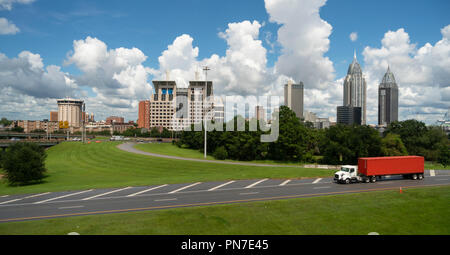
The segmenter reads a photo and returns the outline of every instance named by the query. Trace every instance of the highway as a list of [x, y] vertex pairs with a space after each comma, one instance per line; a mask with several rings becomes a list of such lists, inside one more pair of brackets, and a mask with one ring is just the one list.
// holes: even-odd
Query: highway
[[243, 180], [231, 180], [216, 182], [200, 182], [180, 184], [165, 184], [141, 187], [126, 187], [106, 189], [97, 189], [57, 192], [46, 192], [37, 194], [15, 195], [0, 195], [0, 223], [5, 222], [32, 220], [65, 217], [138, 211], [225, 204], [307, 197], [379, 191], [384, 190], [393, 190], [397, 192], [401, 186], [404, 193], [411, 188], [450, 185], [450, 171], [440, 170], [426, 171], [424, 180], [410, 180], [395, 176], [380, 180], [375, 183], [355, 183], [346, 185], [333, 183], [332, 178], [300, 179], [265, 179]]

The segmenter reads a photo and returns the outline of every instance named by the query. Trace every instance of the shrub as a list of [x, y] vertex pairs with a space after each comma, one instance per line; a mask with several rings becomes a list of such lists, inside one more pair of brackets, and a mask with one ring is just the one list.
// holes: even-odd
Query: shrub
[[15, 143], [8, 148], [2, 159], [2, 164], [5, 174], [5, 176], [10, 185], [24, 185], [36, 182], [40, 182], [45, 176], [44, 174], [46, 170], [45, 165], [46, 152], [43, 148], [36, 144], [32, 143]]
[[228, 154], [224, 146], [221, 146], [217, 148], [213, 154], [214, 158], [218, 159], [219, 160], [223, 160], [227, 158], [228, 156]]

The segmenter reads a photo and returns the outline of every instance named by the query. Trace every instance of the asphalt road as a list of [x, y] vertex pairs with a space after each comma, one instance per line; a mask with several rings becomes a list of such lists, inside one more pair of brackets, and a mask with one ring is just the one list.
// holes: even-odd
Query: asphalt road
[[426, 171], [424, 180], [410, 180], [394, 176], [372, 183], [335, 184], [331, 178], [305, 179], [266, 179], [242, 180], [215, 182], [160, 185], [141, 187], [130, 187], [110, 189], [98, 189], [78, 191], [52, 192], [22, 195], [0, 196], [0, 223], [5, 222], [43, 219], [61, 217], [152, 210], [186, 207], [236, 203], [294, 198], [366, 192], [385, 190], [397, 190], [401, 187], [406, 193], [408, 188], [450, 185], [450, 171]]

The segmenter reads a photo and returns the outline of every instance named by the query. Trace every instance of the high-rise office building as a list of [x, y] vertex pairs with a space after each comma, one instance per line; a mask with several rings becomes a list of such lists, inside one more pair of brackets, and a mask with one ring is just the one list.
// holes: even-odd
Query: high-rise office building
[[290, 79], [286, 85], [285, 83], [284, 90], [284, 102], [285, 106], [289, 107], [291, 110], [295, 112], [296, 116], [299, 118], [303, 118], [303, 106], [304, 86], [302, 82], [298, 84], [294, 84]]
[[68, 121], [70, 127], [80, 127], [82, 123], [82, 109], [84, 102], [85, 101], [81, 100], [67, 98], [65, 99], [59, 99], [57, 100], [58, 108], [58, 121]]
[[337, 109], [337, 123], [340, 124], [352, 125], [355, 124], [361, 125], [362, 120], [361, 107], [355, 107], [347, 105], [348, 106], [338, 106]]
[[[155, 92], [148, 101], [141, 101], [139, 105], [139, 121], [138, 126], [146, 127], [147, 123], [149, 128], [155, 127], [166, 128], [169, 130], [181, 130], [193, 124], [202, 122], [204, 115], [208, 113], [207, 118], [210, 120], [215, 118], [213, 96], [213, 90], [212, 81], [190, 81], [188, 88], [177, 88], [176, 81], [153, 81]], [[222, 121], [223, 119], [223, 107], [222, 109]], [[208, 105], [204, 108], [204, 104]], [[147, 114], [147, 106], [149, 110]]]
[[256, 105], [258, 106], [255, 107], [256, 119], [259, 120], [266, 120], [266, 112], [263, 106]]
[[138, 128], [143, 128], [150, 129], [150, 101], [148, 100], [144, 100], [146, 101], [140, 101], [139, 104], [138, 123]]
[[378, 95], [379, 93], [378, 116], [378, 125], [387, 125], [394, 121], [398, 121], [398, 87], [395, 80], [394, 74], [390, 70], [389, 65], [387, 70], [379, 86]]
[[344, 81], [344, 90], [343, 106], [361, 107], [361, 124], [365, 125], [366, 123], [366, 82], [361, 69], [360, 65], [357, 61], [356, 57], [356, 53], [355, 51], [353, 61], [349, 66], [347, 75]]

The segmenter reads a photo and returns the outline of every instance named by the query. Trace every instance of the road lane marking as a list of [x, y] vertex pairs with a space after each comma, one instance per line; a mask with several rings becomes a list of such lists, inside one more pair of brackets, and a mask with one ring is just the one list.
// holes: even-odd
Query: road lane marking
[[395, 182], [392, 181], [380, 181], [382, 182], [377, 182], [377, 184], [390, 184]]
[[58, 199], [67, 197], [80, 194], [92, 191], [94, 189], [90, 189], [92, 190], [89, 190], [78, 192], [57, 197], [48, 199], [46, 200], [39, 201], [32, 204], [39, 204], [51, 201]]
[[285, 181], [278, 186], [283, 186], [290, 182], [292, 180], [287, 180]]
[[170, 199], [161, 199], [153, 200], [157, 202], [166, 201], [173, 201], [178, 199], [176, 198], [172, 198]]
[[121, 189], [115, 190], [108, 192], [92, 196], [87, 198], [81, 199], [82, 200], [88, 200], [102, 196], [114, 193], [125, 190], [130, 188], [132, 187], [125, 187], [127, 188], [123, 188]]
[[435, 176], [435, 171], [434, 170], [430, 170], [430, 176], [433, 176], [431, 177]]
[[44, 195], [51, 193], [49, 192], [45, 192], [47, 193], [42, 193], [29, 196], [17, 199], [10, 200], [6, 201], [0, 203], [0, 205], [3, 204], [9, 203], [22, 200], [24, 199], [31, 198]]
[[230, 184], [236, 181], [230, 181], [226, 183], [224, 183], [222, 184], [212, 188], [207, 191], [213, 191], [220, 188]]
[[260, 183], [261, 183], [269, 179], [267, 178], [265, 179], [263, 179], [256, 182], [245, 187], [247, 190], [247, 188], [251, 188], [255, 186]]
[[12, 199], [14, 200], [10, 200], [3, 202], [1, 202], [0, 205], [3, 204], [9, 203], [22, 200], [23, 199]]
[[169, 194], [175, 193], [182, 190], [192, 187], [201, 183], [202, 182], [199, 182], [189, 185], [183, 187], [175, 190], [168, 193]]
[[3, 196], [0, 197], [3, 198], [10, 196], [8, 195], [5, 195]]
[[57, 208], [59, 209], [71, 209], [78, 208], [82, 208], [85, 206], [80, 205], [78, 206], [74, 206], [62, 207]]
[[167, 184], [163, 184], [165, 185], [159, 185], [161, 186], [154, 187], [138, 192], [128, 195], [126, 196], [129, 197], [135, 196], [152, 190], [153, 190], [167, 186]]
[[315, 184], [322, 180], [322, 178], [319, 178], [314, 181], [311, 183]]
[[240, 195], [248, 195], [257, 194], [260, 192], [250, 192], [246, 193], [240, 193]]
[[[312, 196], [324, 196], [328, 195], [356, 193], [376, 191], [391, 190], [395, 190], [399, 187], [389, 187], [387, 188], [382, 188], [357, 190], [345, 191], [331, 192], [327, 192], [312, 194], [304, 194], [296, 195], [280, 196], [260, 198], [256, 198], [237, 200], [210, 202], [197, 203], [174, 205], [158, 206], [138, 208], [119, 209], [111, 210], [96, 211], [64, 214], [47, 215], [27, 217], [18, 218], [14, 218], [0, 219], [0, 222], [6, 222], [26, 220], [39, 219], [62, 217], [99, 214], [112, 213], [125, 212], [138, 211], [158, 209], [175, 208], [179, 208], [197, 206], [213, 205], [222, 204], [243, 203], [241, 202], [263, 201], [279, 199], [296, 198]], [[419, 185], [405, 186], [401, 188], [405, 189], [408, 188], [412, 189], [416, 188], [438, 186], [447, 186], [450, 184], [430, 184], [428, 185]]]
[[320, 189], [331, 188], [331, 186], [326, 186], [322, 187], [315, 187], [312, 189]]
[[449, 179], [436, 179], [436, 181], [442, 181], [447, 180]]

